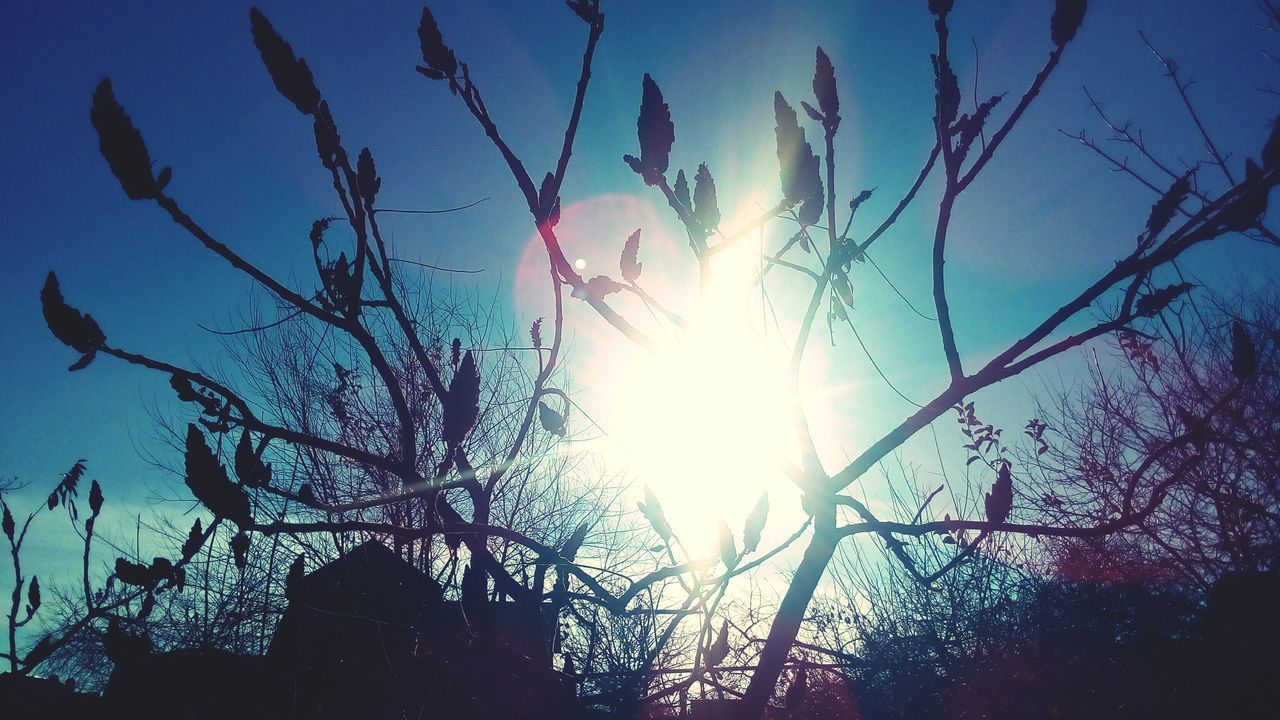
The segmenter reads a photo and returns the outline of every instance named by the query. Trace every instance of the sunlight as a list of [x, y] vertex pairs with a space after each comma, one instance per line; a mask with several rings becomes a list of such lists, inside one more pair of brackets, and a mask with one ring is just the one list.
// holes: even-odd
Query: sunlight
[[[725, 520], [740, 543], [743, 522], [762, 492], [770, 493], [771, 517], [765, 536], [795, 529], [799, 516], [798, 495], [779, 467], [783, 458], [796, 462], [794, 434], [788, 419], [784, 353], [760, 332], [761, 295], [753, 283], [759, 262], [749, 246], [716, 256], [708, 285], [700, 296], [688, 292], [699, 284], [686, 241], [665, 232], [660, 211], [650, 201], [630, 195], [601, 195], [564, 207], [557, 233], [567, 254], [584, 276], [615, 275], [623, 240], [639, 226], [643, 230], [639, 256], [644, 265], [640, 286], [688, 323], [682, 330], [656, 320], [637, 297], [624, 292], [610, 297], [611, 303], [662, 344], [656, 356], [638, 349], [597, 318], [585, 304], [574, 301], [565, 305], [566, 326], [571, 328], [567, 346], [577, 368], [569, 392], [592, 419], [577, 415], [569, 419], [577, 434], [563, 452], [594, 454], [612, 471], [624, 472], [635, 481], [636, 500], [646, 485], [653, 489], [675, 531], [692, 555], [713, 551], [720, 521]], [[551, 316], [545, 254], [540, 237], [530, 236], [515, 279], [515, 301], [530, 317]], [[743, 225], [760, 211], [755, 202], [747, 198], [724, 226]], [[811, 409], [825, 416], [825, 403], [808, 398]]]
[[617, 413], [620, 423], [613, 431], [642, 481], [654, 490], [675, 530], [693, 555], [709, 552], [713, 548], [720, 519], [725, 519], [738, 535], [742, 520], [763, 491], [776, 497], [786, 482], [779, 468], [781, 459], [793, 456], [794, 439], [788, 420], [782, 361], [769, 348], [753, 326], [745, 302], [756, 267], [746, 256], [727, 254], [714, 265], [711, 282], [689, 327], [658, 356], [641, 358], [631, 365], [610, 402], [627, 411]]

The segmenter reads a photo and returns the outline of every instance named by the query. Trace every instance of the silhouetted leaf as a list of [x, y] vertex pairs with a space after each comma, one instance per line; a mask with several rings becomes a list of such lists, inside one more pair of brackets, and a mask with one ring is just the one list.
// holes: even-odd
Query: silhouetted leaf
[[38, 577], [33, 575], [31, 582], [28, 587], [27, 604], [28, 602], [27, 612], [29, 615], [35, 613], [39, 608], [41, 604], [41, 592], [39, 584]]
[[731, 529], [721, 520], [719, 529], [718, 546], [720, 559], [728, 571], [737, 565], [738, 555], [734, 538]]
[[455, 337], [451, 342], [451, 365], [456, 369], [459, 365], [461, 358], [461, 343], [460, 338]]
[[0, 501], [0, 508], [2, 508], [2, 520], [0, 520], [0, 528], [11, 542], [14, 541], [16, 528], [13, 516], [7, 504]]
[[85, 460], [79, 459], [73, 465], [63, 476], [55, 490], [65, 501], [68, 496], [73, 496], [77, 494], [78, 483], [82, 479], [86, 469]]
[[669, 155], [675, 139], [675, 131], [669, 107], [664, 101], [661, 91], [648, 73], [643, 77], [642, 98], [637, 124], [637, 131], [640, 148], [640, 157], [623, 156], [635, 172], [641, 174], [647, 185], [657, 185], [662, 182], [664, 174], [668, 167]]
[[1262, 214], [1266, 212], [1271, 184], [1261, 182], [1262, 170], [1250, 159], [1245, 160], [1245, 180], [1243, 184], [1249, 188], [1240, 194], [1219, 212], [1218, 221], [1225, 230], [1244, 231], [1256, 227]]
[[936, 105], [936, 112], [935, 121], [939, 127], [945, 129], [950, 128], [956, 117], [960, 101], [960, 93], [957, 79], [952, 70], [949, 61], [942, 59], [937, 55], [931, 55], [932, 63], [935, 71]]
[[418, 29], [421, 53], [429, 71], [422, 73], [434, 79], [452, 78], [456, 73], [458, 65], [454, 52], [445, 45], [440, 31], [435, 19], [429, 9], [424, 6]]
[[954, 162], [958, 165], [963, 162], [969, 151], [973, 142], [980, 134], [991, 112], [1002, 99], [1004, 95], [995, 95], [977, 107], [972, 115], [967, 113], [961, 116], [955, 123], [952, 130], [957, 138], [956, 145], [953, 154], [955, 158]]
[[538, 408], [539, 410], [539, 417], [542, 427], [548, 432], [564, 437], [566, 433], [565, 419], [560, 413], [553, 409], [540, 399]]
[[1074, 38], [1084, 19], [1087, 5], [1086, 0], [1056, 0], [1055, 8], [1051, 21], [1051, 37], [1054, 44], [1060, 47], [1065, 45]]
[[680, 205], [687, 211], [692, 212], [693, 207], [688, 182], [683, 169], [677, 171], [677, 176], [673, 188], [673, 193]]
[[200, 550], [204, 540], [203, 530], [201, 520], [197, 518], [194, 522], [182, 547], [182, 557], [188, 560], [193, 557]]
[[542, 346], [541, 325], [545, 319], [540, 317], [533, 321], [530, 328], [530, 336], [533, 347], [539, 350]]
[[1241, 381], [1247, 381], [1252, 379], [1256, 376], [1258, 369], [1258, 356], [1253, 342], [1243, 324], [1237, 320], [1233, 320], [1231, 324], [1232, 338], [1232, 373]]
[[255, 44], [277, 90], [304, 115], [313, 115], [320, 101], [320, 93], [314, 82], [312, 74], [305, 60], [296, 57], [291, 46], [279, 35], [259, 9], [253, 7], [250, 11], [251, 30]]
[[655, 532], [665, 541], [671, 540], [672, 531], [659, 502], [650, 487], [645, 486], [645, 498], [637, 503], [638, 507]]
[[805, 254], [812, 252], [811, 245], [807, 232], [803, 229], [800, 229], [789, 239], [788, 244], [796, 243]]
[[234, 460], [234, 468], [237, 476], [243, 484], [255, 485], [257, 481], [254, 477], [256, 468], [254, 467], [256, 458], [249, 431], [247, 429], [242, 432], [235, 449]]
[[852, 199], [849, 204], [850, 213], [855, 213], [861, 205], [872, 196], [874, 190], [862, 190], [859, 194]]
[[324, 287], [324, 294], [321, 298], [322, 303], [327, 309], [336, 310], [351, 318], [358, 314], [360, 306], [361, 277], [357, 273], [354, 265], [342, 250], [335, 262], [322, 266], [319, 271], [320, 277]]
[[743, 555], [754, 552], [758, 547], [768, 514], [769, 504], [767, 493], [762, 493], [760, 497], [749, 514], [746, 520], [743, 537]]
[[80, 357], [75, 363], [68, 366], [68, 371], [73, 372], [81, 370], [87, 367], [95, 357], [97, 353], [88, 353]]
[[558, 224], [560, 217], [560, 199], [558, 193], [553, 195], [554, 175], [547, 171], [540, 186], [538, 195], [539, 199], [539, 206], [544, 214], [547, 222], [553, 227]]
[[444, 404], [443, 431], [443, 439], [449, 447], [455, 447], [461, 444], [476, 422], [479, 411], [480, 377], [472, 351], [468, 350], [465, 354], [453, 376]]
[[929, 11], [936, 16], [941, 18], [946, 16], [952, 8], [955, 0], [929, 0]]
[[170, 385], [176, 392], [180, 401], [185, 402], [193, 402], [198, 401], [199, 396], [188, 379], [175, 374], [170, 377]]
[[1195, 169], [1191, 169], [1184, 175], [1176, 179], [1170, 187], [1153, 206], [1146, 223], [1146, 231], [1145, 238], [1140, 237], [1140, 244], [1148, 248], [1157, 236], [1167, 227], [1190, 190], [1190, 179]]
[[798, 124], [796, 112], [786, 101], [780, 92], [775, 92], [774, 99], [776, 144], [780, 170], [781, 189], [785, 200], [792, 204], [803, 203], [799, 212], [799, 219], [804, 224], [812, 224], [820, 218], [823, 204], [823, 186], [820, 177], [819, 160], [806, 140], [804, 131]]
[[609, 295], [617, 293], [622, 291], [622, 287], [619, 283], [604, 275], [600, 275], [591, 278], [584, 285], [577, 288], [571, 293], [573, 297], [584, 300], [601, 300]]
[[115, 565], [115, 575], [122, 583], [138, 587], [152, 587], [154, 584], [149, 566], [129, 561], [124, 558], [117, 558]]
[[233, 552], [234, 563], [237, 568], [243, 570], [247, 565], [247, 555], [250, 544], [249, 536], [242, 531], [236, 534], [230, 541], [230, 545]]
[[193, 423], [188, 425], [185, 459], [186, 483], [196, 498], [216, 516], [228, 519], [243, 527], [253, 524], [249, 499], [242, 489], [229, 480], [224, 469], [206, 443], [203, 435]]
[[830, 273], [831, 284], [843, 304], [848, 307], [853, 307], [853, 294], [850, 283], [846, 274], [841, 270], [837, 269]]
[[88, 500], [91, 511], [91, 513], [95, 515], [99, 513], [103, 504], [104, 498], [101, 488], [96, 479], [92, 481]]
[[376, 172], [376, 167], [369, 148], [365, 147], [360, 152], [357, 162], [357, 181], [361, 197], [366, 205], [372, 205], [381, 186], [381, 181]]
[[644, 175], [644, 166], [639, 158], [629, 154], [624, 154], [623, 157], [624, 162], [631, 168], [633, 172]]
[[620, 259], [620, 269], [623, 280], [629, 283], [634, 283], [640, 276], [642, 269], [642, 263], [638, 262], [638, 254], [641, 229], [637, 228], [626, 240]]
[[588, 0], [566, 0], [566, 5], [581, 19], [589, 24], [593, 24], [599, 17], [599, 10], [598, 1]]
[[116, 100], [109, 79], [104, 78], [95, 91], [89, 117], [99, 137], [99, 148], [129, 199], [152, 199], [158, 196], [159, 188], [152, 172], [152, 163], [143, 138], [121, 106]]
[[711, 645], [706, 654], [705, 668], [714, 668], [724, 661], [729, 652], [728, 635], [728, 627], [727, 620], [723, 620], [721, 628], [715, 642]]
[[235, 450], [234, 465], [236, 474], [242, 483], [250, 487], [258, 487], [270, 481], [271, 473], [270, 466], [261, 462], [256, 453], [248, 430], [246, 428], [242, 433]]
[[326, 101], [321, 100], [317, 108], [313, 123], [313, 131], [318, 155], [325, 167], [331, 169], [336, 168], [337, 158], [341, 150], [341, 137]]
[[68, 305], [64, 300], [55, 274], [50, 271], [41, 292], [42, 310], [49, 329], [57, 339], [83, 355], [80, 360], [69, 368], [74, 371], [83, 368], [92, 360], [100, 346], [105, 343], [105, 335], [90, 314], [82, 314], [76, 309]]
[[172, 580], [174, 575], [174, 565], [168, 558], [158, 556], [153, 558], [152, 564], [150, 570], [157, 582], [164, 580]]
[[838, 320], [843, 322], [848, 320], [848, 315], [843, 303], [839, 298], [838, 294], [833, 290], [830, 299], [829, 308], [830, 316], [829, 320]]
[[694, 205], [693, 209], [695, 218], [708, 234], [717, 228], [721, 219], [721, 215], [718, 205], [715, 182], [705, 163], [699, 165], [695, 178], [694, 194], [693, 199]]
[[815, 74], [813, 80], [813, 90], [823, 116], [822, 121], [825, 128], [830, 132], [834, 132], [840, 125], [839, 104], [834, 67], [824, 50], [819, 46], [816, 50], [816, 61]]
[[1009, 463], [1005, 462], [998, 467], [998, 477], [991, 490], [985, 497], [985, 509], [988, 522], [995, 523], [1003, 523], [1008, 517], [1012, 507], [1013, 495], [1013, 490], [1011, 474]]
[[1167, 286], [1154, 291], [1138, 298], [1135, 307], [1136, 314], [1140, 316], [1153, 316], [1167, 307], [1176, 299], [1194, 287], [1192, 284], [1184, 282]]

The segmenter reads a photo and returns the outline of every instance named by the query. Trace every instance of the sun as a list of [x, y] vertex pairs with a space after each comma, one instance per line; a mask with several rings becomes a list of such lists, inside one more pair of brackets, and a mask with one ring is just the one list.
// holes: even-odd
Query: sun
[[625, 367], [626, 381], [618, 384], [609, 404], [616, 405], [613, 436], [632, 464], [639, 479], [653, 490], [689, 552], [700, 555], [714, 547], [720, 519], [736, 531], [760, 495], [785, 489], [787, 481], [781, 469], [784, 462], [794, 462], [795, 442], [788, 414], [790, 405], [784, 380], [785, 363], [760, 334], [743, 299], [748, 297], [756, 268], [740, 258], [725, 257], [713, 267], [711, 278], [687, 327], [664, 343], [657, 355], [639, 357]]
[[[789, 414], [793, 405], [786, 383], [786, 359], [779, 344], [766, 337], [761, 327], [761, 298], [757, 284], [758, 260], [751, 252], [725, 252], [716, 257], [706, 284], [690, 295], [687, 290], [698, 282], [688, 276], [691, 263], [686, 242], [661, 234], [657, 208], [633, 196], [600, 196], [565, 208], [557, 232], [576, 268], [588, 278], [598, 273], [614, 275], [622, 240], [637, 227], [644, 228], [640, 255], [645, 267], [639, 284], [683, 317], [683, 328], [646, 326], [661, 347], [651, 354], [626, 341], [579, 302], [566, 305], [566, 326], [572, 335], [570, 352], [575, 396], [599, 425], [591, 440], [571, 442], [571, 452], [595, 453], [613, 471], [623, 471], [636, 481], [637, 496], [645, 485], [652, 489], [686, 550], [696, 556], [713, 552], [721, 519], [728, 524], [740, 541], [743, 521], [762, 494], [768, 493], [774, 510], [785, 512], [794, 490], [781, 468], [797, 463], [796, 444]], [[537, 307], [545, 282], [545, 254], [539, 239], [531, 238], [517, 280], [517, 303], [526, 308]], [[614, 304], [636, 320], [650, 319], [649, 309], [628, 294], [611, 297]], [[601, 237], [618, 239], [602, 249]]]

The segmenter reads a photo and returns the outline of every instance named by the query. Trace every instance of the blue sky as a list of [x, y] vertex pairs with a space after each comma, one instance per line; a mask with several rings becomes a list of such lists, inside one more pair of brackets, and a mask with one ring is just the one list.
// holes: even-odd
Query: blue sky
[[[11, 28], [0, 51], [1, 196], [5, 210], [0, 295], [6, 350], [0, 354], [0, 471], [44, 488], [81, 456], [121, 509], [118, 528], [178, 482], [141, 459], [139, 450], [158, 450], [151, 413], [171, 414], [176, 406], [164, 378], [104, 359], [74, 375], [64, 370], [75, 358], [45, 329], [37, 296], [46, 272], [56, 269], [69, 302], [97, 317], [112, 342], [163, 358], [217, 367], [219, 347], [196, 323], [226, 327], [245, 299], [249, 283], [167, 221], [156, 207], [127, 200], [99, 155], [87, 112], [93, 87], [106, 74], [159, 164], [173, 167], [171, 191], [210, 231], [273, 273], [309, 288], [307, 234], [311, 220], [338, 210], [314, 154], [309, 123], [275, 92], [250, 40], [247, 7], [229, 3], [13, 3], [0, 6], [0, 26]], [[1020, 128], [961, 204], [948, 265], [962, 353], [984, 357], [1130, 248], [1155, 197], [1056, 132], [1060, 128], [1106, 137], [1080, 90], [1085, 83], [1117, 118], [1131, 119], [1168, 158], [1199, 156], [1200, 144], [1157, 64], [1136, 35], [1140, 29], [1198, 81], [1192, 90], [1207, 123], [1239, 169], [1244, 153], [1258, 153], [1280, 102], [1258, 90], [1278, 68], [1261, 51], [1280, 47], [1280, 37], [1264, 30], [1252, 0], [1094, 1], [1079, 38]], [[879, 188], [864, 212], [881, 217], [910, 181], [932, 142], [931, 20], [923, 0], [916, 2], [606, 2], [607, 22], [564, 202], [621, 193], [660, 204], [619, 159], [635, 149], [635, 117], [645, 71], [661, 84], [678, 128], [672, 166], [712, 165], [723, 203], [735, 196], [777, 197], [770, 95], [778, 88], [794, 101], [809, 97], [814, 45], [823, 45], [836, 64], [845, 120], [839, 144], [841, 196]], [[397, 220], [390, 228], [402, 257], [487, 270], [469, 287], [508, 299], [519, 255], [530, 234], [529, 220], [497, 155], [444, 87], [416, 75], [418, 4], [266, 3], [261, 8], [311, 66], [350, 146], [370, 145], [378, 163], [386, 206], [434, 209], [490, 198], [465, 214]], [[585, 30], [561, 2], [433, 2], [445, 39], [469, 64], [508, 140], [539, 176], [554, 163], [571, 100]], [[976, 44], [979, 95], [1022, 91], [1048, 52], [1051, 1], [960, 1], [953, 20], [954, 52], [967, 107], [971, 106]], [[865, 275], [857, 311], [867, 335], [903, 386], [920, 395], [941, 386], [936, 330], [912, 326], [875, 276]], [[909, 298], [929, 304], [923, 216], [906, 220], [882, 241], [876, 258]], [[1189, 260], [1204, 280], [1248, 284], [1275, 273], [1275, 254], [1236, 242]], [[851, 453], [877, 429], [900, 419], [907, 408], [865, 379], [867, 368], [848, 337], [829, 366], [863, 379], [865, 405], [883, 412], [847, 443]], [[614, 262], [622, 237], [572, 248], [593, 262]], [[997, 405], [1021, 390], [996, 392]]]

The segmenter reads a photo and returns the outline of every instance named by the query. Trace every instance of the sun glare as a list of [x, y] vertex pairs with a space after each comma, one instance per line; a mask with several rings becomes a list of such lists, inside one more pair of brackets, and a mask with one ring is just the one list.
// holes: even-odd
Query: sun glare
[[611, 430], [629, 457], [640, 479], [654, 490], [667, 515], [690, 552], [701, 554], [713, 548], [720, 518], [736, 530], [761, 493], [784, 486], [780, 461], [791, 456], [794, 441], [787, 417], [787, 400], [781, 364], [754, 328], [744, 303], [755, 268], [742, 258], [723, 257], [714, 268], [710, 284], [689, 327], [669, 343], [659, 355], [641, 358], [628, 371], [616, 394], [618, 425]]
[[[742, 523], [761, 494], [770, 493], [772, 525], [791, 513], [794, 495], [781, 469], [783, 459], [796, 463], [794, 434], [788, 419], [789, 396], [785, 384], [785, 358], [760, 335], [758, 289], [754, 284], [759, 262], [750, 252], [726, 252], [715, 257], [707, 286], [690, 297], [690, 261], [684, 241], [664, 234], [654, 206], [633, 196], [604, 195], [565, 207], [557, 232], [567, 252], [584, 276], [613, 272], [623, 240], [638, 226], [643, 229], [639, 256], [645, 267], [639, 285], [686, 320], [684, 329], [646, 324], [644, 329], [663, 345], [657, 354], [646, 353], [624, 339], [579, 302], [565, 307], [574, 367], [572, 393], [607, 435], [590, 440], [575, 440], [565, 451], [597, 454], [611, 470], [626, 472], [637, 484], [651, 487], [688, 552], [698, 555], [713, 551], [722, 518], [740, 539]], [[516, 281], [516, 301], [527, 312], [550, 315], [546, 302], [546, 255], [539, 238], [529, 239]], [[650, 312], [636, 298], [624, 293], [610, 299], [637, 323], [650, 318]], [[743, 219], [759, 211], [745, 206]], [[616, 238], [616, 243], [601, 243], [601, 238]]]

